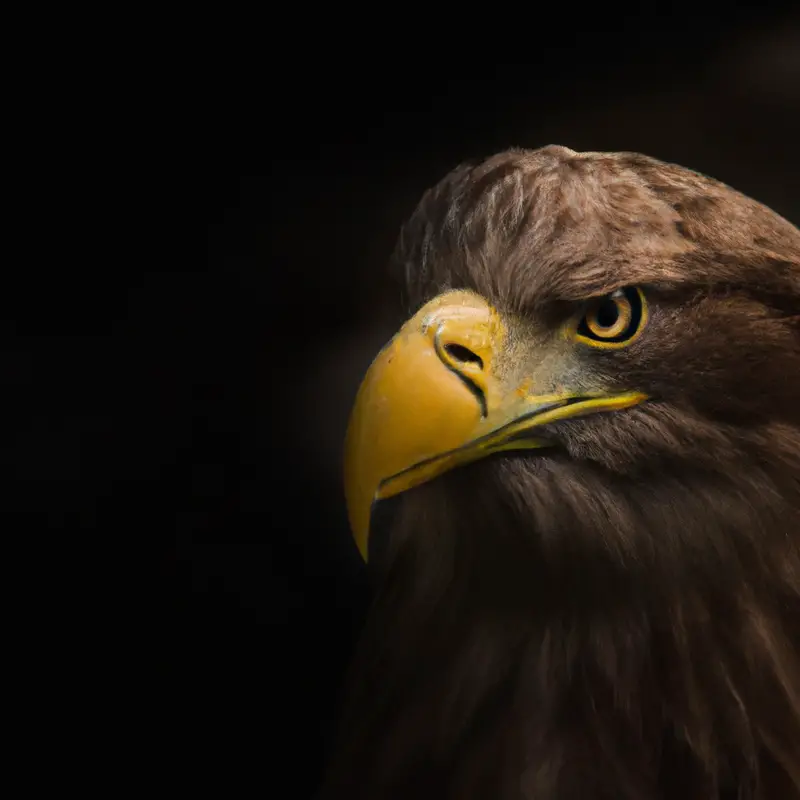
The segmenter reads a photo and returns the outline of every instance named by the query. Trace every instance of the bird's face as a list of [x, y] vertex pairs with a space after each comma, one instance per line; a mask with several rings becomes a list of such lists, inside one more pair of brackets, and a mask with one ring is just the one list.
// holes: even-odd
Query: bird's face
[[581, 352], [586, 349], [612, 352], [630, 346], [641, 336], [648, 323], [648, 306], [643, 290], [636, 287], [622, 289], [588, 303], [556, 326], [538, 325], [520, 316], [501, 312], [474, 291], [447, 291], [426, 304], [408, 321], [374, 361], [358, 393], [346, 440], [346, 490], [352, 528], [362, 555], [367, 558], [372, 504], [427, 482], [452, 469], [502, 452], [545, 449], [557, 445], [556, 428], [558, 422], [633, 407], [649, 399], [645, 391], [593, 368]]
[[582, 466], [633, 479], [651, 472], [714, 467], [741, 469], [735, 460], [745, 458], [736, 436], [742, 425], [749, 431], [768, 432], [764, 425], [798, 422], [798, 398], [787, 389], [784, 370], [799, 363], [797, 333], [776, 311], [746, 295], [679, 297], [652, 286], [623, 286], [607, 294], [529, 314], [504, 312], [473, 291], [445, 291], [426, 304], [406, 323], [373, 362], [358, 393], [346, 440], [346, 491], [352, 529], [363, 558], [368, 559], [370, 520], [375, 504], [426, 483], [465, 464], [518, 450], [528, 463]]
[[[530, 209], [512, 246], [490, 250], [487, 221], [481, 219], [480, 267], [452, 267], [467, 260], [465, 227], [453, 232], [461, 255], [424, 292], [429, 297], [374, 360], [358, 392], [348, 429], [345, 451], [345, 484], [351, 526], [362, 557], [369, 558], [371, 513], [384, 501], [425, 485], [429, 494], [451, 473], [472, 462], [506, 463], [514, 453], [516, 489], [534, 498], [545, 473], [565, 487], [548, 498], [551, 503], [568, 502], [582, 492], [596, 497], [581, 508], [619, 527], [610, 517], [620, 512], [622, 491], [639, 528], [648, 524], [648, 514], [668, 512], [679, 527], [682, 514], [699, 516], [704, 504], [739, 506], [739, 516], [750, 513], [767, 491], [797, 491], [797, 486], [776, 488], [776, 474], [798, 475], [800, 464], [800, 339], [796, 303], [797, 273], [785, 266], [783, 290], [769, 286], [764, 259], [738, 262], [688, 238], [671, 207], [649, 198], [653, 207], [635, 206], [629, 231], [619, 234], [618, 219], [595, 243], [580, 230], [560, 234], [577, 248], [572, 256], [561, 243], [546, 253]], [[571, 180], [586, 194], [586, 160], [571, 167], [557, 188], [566, 198]], [[618, 202], [612, 189], [602, 188], [591, 208]], [[607, 494], [604, 507], [601, 495], [612, 483], [617, 494]], [[506, 210], [501, 230], [510, 228]], [[711, 230], [706, 219], [700, 232]]]

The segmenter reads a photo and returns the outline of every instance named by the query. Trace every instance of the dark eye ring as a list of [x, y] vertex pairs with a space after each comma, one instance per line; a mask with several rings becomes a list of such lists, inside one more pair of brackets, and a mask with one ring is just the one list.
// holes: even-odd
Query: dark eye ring
[[578, 339], [594, 347], [606, 347], [617, 348], [626, 346], [632, 342], [645, 326], [647, 319], [647, 310], [645, 298], [641, 290], [636, 287], [627, 287], [592, 301], [579, 321], [576, 332]]

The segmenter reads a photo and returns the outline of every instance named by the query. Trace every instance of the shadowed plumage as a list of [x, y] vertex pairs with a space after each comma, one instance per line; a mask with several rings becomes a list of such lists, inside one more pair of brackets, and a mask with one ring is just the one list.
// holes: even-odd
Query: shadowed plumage
[[533, 151], [514, 150], [454, 171], [425, 195], [402, 232], [393, 261], [413, 310], [448, 289], [470, 289], [514, 321], [527, 343], [554, 342], [563, 325], [586, 301], [632, 285], [643, 289], [650, 315], [640, 336], [620, 350], [569, 346], [569, 373], [609, 390], [644, 392], [650, 400], [622, 410], [546, 423], [540, 430], [555, 446], [545, 450], [499, 453], [448, 472], [378, 504], [381, 533], [387, 544], [376, 571], [376, 599], [353, 666], [340, 735], [323, 797], [460, 800], [713, 799], [800, 798], [800, 231], [766, 207], [705, 176], [637, 154], [577, 153], [558, 146]]

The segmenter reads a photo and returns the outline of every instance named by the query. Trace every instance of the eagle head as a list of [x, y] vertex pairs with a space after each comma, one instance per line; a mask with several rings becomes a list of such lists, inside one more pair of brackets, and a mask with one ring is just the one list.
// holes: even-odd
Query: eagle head
[[402, 231], [393, 261], [414, 313], [375, 359], [356, 396], [345, 447], [345, 484], [355, 542], [376, 576], [376, 598], [354, 666], [333, 783], [352, 797], [537, 798], [800, 797], [800, 231], [768, 208], [706, 176], [635, 153], [580, 153], [553, 145], [535, 151], [513, 150], [455, 170], [426, 194]]

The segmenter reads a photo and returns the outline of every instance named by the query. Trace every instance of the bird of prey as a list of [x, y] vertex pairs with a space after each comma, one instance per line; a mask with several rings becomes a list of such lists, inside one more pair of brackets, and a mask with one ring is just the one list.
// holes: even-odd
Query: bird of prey
[[512, 150], [455, 170], [425, 194], [401, 233], [393, 261], [415, 313], [377, 356], [357, 393], [345, 445], [346, 496], [353, 536], [376, 581], [375, 599], [352, 667], [340, 730], [323, 796], [353, 800], [787, 800], [800, 797], [800, 231], [770, 209], [710, 177], [639, 154], [584, 152], [551, 146], [536, 150]]

